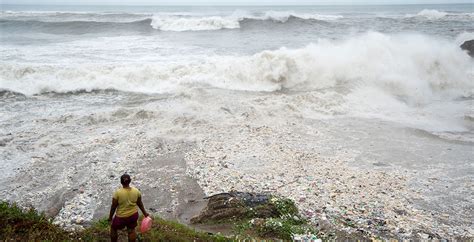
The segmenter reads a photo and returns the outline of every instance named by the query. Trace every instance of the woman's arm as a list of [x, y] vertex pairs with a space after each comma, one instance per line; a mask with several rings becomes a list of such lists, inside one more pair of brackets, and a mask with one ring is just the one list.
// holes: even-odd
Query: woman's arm
[[138, 196], [137, 204], [140, 209], [142, 212], [144, 216], [144, 217], [148, 217], [149, 215], [146, 211], [142, 202], [141, 195], [139, 198]]
[[112, 202], [109, 215], [109, 219], [107, 220], [112, 221], [112, 219], [117, 207], [118, 207], [118, 200], [116, 199], [112, 199]]

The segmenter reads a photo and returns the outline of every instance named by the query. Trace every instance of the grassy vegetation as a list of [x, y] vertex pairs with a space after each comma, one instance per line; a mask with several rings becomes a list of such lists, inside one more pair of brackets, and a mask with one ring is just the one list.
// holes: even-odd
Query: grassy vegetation
[[31, 241], [38, 240], [45, 240], [45, 239], [57, 241], [65, 240], [69, 238], [69, 234], [58, 227], [50, 223], [42, 214], [38, 214], [34, 209], [23, 210], [15, 205], [12, 205], [6, 202], [0, 202], [0, 222], [3, 226], [0, 227], [0, 240], [27, 240]]
[[[268, 204], [262, 205], [260, 206], [271, 206], [277, 211], [276, 215], [270, 218], [262, 218], [254, 217], [244, 220], [239, 223], [236, 223], [235, 230], [240, 236], [246, 238], [250, 236], [262, 238], [275, 238], [287, 240], [292, 240], [294, 234], [316, 234], [316, 231], [309, 224], [307, 220], [301, 217], [295, 203], [290, 199], [278, 197], [273, 197]], [[263, 208], [256, 207], [253, 211], [257, 211]]]
[[[0, 241], [108, 241], [110, 224], [106, 219], [102, 219], [95, 222], [89, 227], [79, 232], [69, 232], [64, 230], [58, 226], [51, 223], [43, 214], [39, 213], [33, 209], [23, 209], [14, 204], [0, 201], [0, 225]], [[255, 239], [259, 238], [270, 239], [278, 239], [291, 240], [294, 234], [300, 234], [315, 233], [307, 221], [300, 216], [297, 208], [292, 200], [274, 197], [269, 203], [261, 206], [270, 206], [260, 208], [256, 207], [249, 211], [248, 216], [238, 221], [220, 221], [220, 223], [233, 224], [235, 235], [234, 239]], [[162, 219], [158, 217], [154, 217], [153, 226], [151, 230], [144, 234], [139, 234], [141, 241], [228, 241], [232, 239], [221, 236], [196, 231], [188, 226], [175, 222]], [[254, 211], [269, 209], [270, 207], [278, 213], [270, 218], [259, 218], [259, 212], [254, 213]], [[120, 236], [125, 239], [127, 235], [123, 231]]]
[[[109, 222], [105, 219], [99, 220], [83, 231], [77, 232], [68, 232], [50, 222], [43, 214], [39, 213], [33, 209], [24, 210], [14, 204], [6, 202], [0, 202], [0, 231], [0, 241], [75, 241], [79, 240], [86, 241], [109, 241]], [[152, 229], [145, 234], [140, 235], [142, 241], [227, 241], [228, 239], [222, 236], [216, 235], [210, 235], [206, 233], [196, 231], [184, 225], [174, 222], [155, 217]], [[126, 238], [123, 232], [122, 237]]]

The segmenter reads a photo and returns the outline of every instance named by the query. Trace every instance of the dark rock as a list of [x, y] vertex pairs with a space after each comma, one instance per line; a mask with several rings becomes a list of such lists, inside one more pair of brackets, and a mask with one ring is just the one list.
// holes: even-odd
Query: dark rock
[[460, 49], [466, 50], [469, 55], [474, 58], [474, 38], [473, 40], [469, 40], [464, 42], [460, 47], [462, 48]]
[[231, 196], [235, 197], [244, 202], [246, 206], [254, 207], [260, 205], [266, 204], [269, 202], [270, 196], [265, 194], [256, 194], [244, 192], [239, 192], [233, 191], [229, 193]]

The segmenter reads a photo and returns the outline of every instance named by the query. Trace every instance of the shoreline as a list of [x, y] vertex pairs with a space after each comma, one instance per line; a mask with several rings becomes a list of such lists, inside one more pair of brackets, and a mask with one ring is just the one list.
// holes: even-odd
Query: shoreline
[[[427, 216], [414, 208], [409, 200], [403, 201], [393, 195], [399, 193], [403, 196], [417, 196], [407, 187], [407, 178], [402, 174], [390, 174], [378, 171], [366, 171], [347, 166], [344, 162], [335, 160], [327, 161], [311, 154], [306, 154], [298, 152], [292, 153], [291, 148], [279, 145], [273, 152], [283, 152], [281, 158], [290, 155], [298, 161], [294, 167], [285, 167], [287, 174], [292, 172], [295, 167], [304, 174], [296, 177], [286, 184], [282, 184], [281, 180], [277, 182], [278, 186], [271, 188], [272, 180], [265, 179], [265, 186], [259, 187], [262, 181], [255, 176], [227, 176], [244, 180], [250, 178], [250, 182], [241, 183], [224, 178], [228, 173], [221, 174], [212, 172], [232, 169], [228, 161], [231, 157], [220, 156], [218, 152], [227, 153], [233, 153], [220, 148], [223, 143], [212, 143], [220, 147], [216, 149], [209, 147], [204, 148], [191, 145], [184, 145], [188, 148], [187, 152], [172, 153], [164, 156], [162, 160], [169, 165], [176, 165], [174, 171], [182, 171], [180, 182], [184, 182], [185, 186], [170, 186], [171, 196], [162, 195], [162, 198], [173, 198], [166, 202], [174, 205], [171, 209], [165, 206], [160, 207], [156, 202], [156, 197], [150, 196], [156, 188], [157, 182], [142, 186], [151, 181], [145, 177], [157, 171], [151, 168], [135, 178], [143, 193], [149, 195], [144, 197], [145, 205], [149, 211], [166, 219], [175, 220], [199, 231], [219, 233], [226, 235], [232, 234], [232, 224], [223, 224], [216, 226], [202, 224], [192, 225], [189, 220], [198, 214], [207, 203], [202, 199], [208, 195], [214, 194], [229, 188], [228, 184], [233, 183], [232, 188], [252, 192], [271, 192], [294, 200], [302, 215], [307, 217], [319, 232], [326, 236], [338, 236], [338, 238], [356, 238], [366, 239], [376, 237], [387, 239], [444, 239], [449, 238], [464, 239], [473, 238], [470, 234], [452, 237], [429, 228], [429, 223], [434, 223], [434, 218]], [[94, 221], [104, 216], [109, 211], [106, 209], [97, 209], [90, 221], [71, 219], [69, 223], [64, 223], [68, 218], [55, 217], [55, 223], [73, 231], [82, 228], [87, 227]], [[344, 207], [347, 203], [351, 204], [359, 200], [356, 195], [362, 191], [366, 192], [366, 205], [379, 199], [385, 203], [380, 206], [352, 207]], [[67, 210], [75, 208], [66, 201], [61, 214], [68, 214]], [[197, 161], [201, 165], [209, 164], [209, 169], [206, 173], [203, 167], [196, 168]], [[277, 164], [272, 173], [280, 175], [282, 171]], [[71, 194], [61, 195], [60, 200], [64, 202]], [[253, 131], [260, 132], [270, 132], [268, 127]], [[405, 217], [395, 224], [391, 221], [398, 217]], [[173, 182], [176, 174], [168, 173], [169, 177]], [[335, 185], [325, 184], [325, 180], [331, 180]], [[428, 227], [416, 227], [412, 231], [407, 229], [413, 226], [424, 226]], [[356, 193], [348, 191], [359, 186]], [[198, 153], [207, 149], [210, 153]], [[314, 189], [315, 193], [309, 193], [308, 189]], [[394, 231], [394, 225], [402, 230]], [[310, 164], [314, 167], [301, 168]], [[206, 175], [215, 179], [205, 179]], [[244, 190], [249, 186], [253, 190]], [[76, 190], [79, 194], [83, 194], [81, 190]], [[389, 201], [387, 197], [391, 197], [393, 201]], [[316, 184], [323, 184], [320, 188]], [[266, 173], [266, 178], [271, 177]], [[368, 224], [363, 225], [361, 221]], [[53, 200], [51, 204], [57, 202]]]
[[[144, 192], [144, 204], [151, 212], [167, 218], [185, 222], [201, 207], [200, 200], [207, 195], [234, 190], [254, 192], [270, 192], [294, 200], [303, 214], [312, 219], [314, 225], [349, 233], [362, 229], [364, 234], [375, 235], [379, 231], [397, 238], [429, 237], [440, 238], [473, 237], [474, 231], [467, 210], [472, 202], [458, 203], [471, 196], [469, 177], [458, 180], [448, 180], [437, 171], [447, 171], [449, 175], [460, 174], [450, 168], [463, 169], [464, 145], [412, 133], [407, 129], [375, 120], [315, 120], [297, 108], [309, 106], [320, 93], [254, 93], [204, 89], [197, 89], [181, 95], [159, 96], [115, 92], [93, 93], [25, 98], [20, 101], [8, 100], [17, 108], [48, 107], [48, 113], [36, 113], [32, 116], [11, 116], [4, 127], [8, 128], [8, 141], [2, 148], [6, 162], [20, 160], [23, 165], [0, 189], [0, 196], [45, 211], [52, 207], [58, 224], [81, 227], [108, 214], [111, 193], [119, 187], [118, 176], [126, 171], [132, 175], [132, 183]], [[444, 186], [445, 196], [458, 195], [453, 205], [464, 210], [443, 212], [444, 207], [434, 207], [429, 199], [440, 199], [427, 192]], [[449, 166], [415, 159], [433, 156], [443, 154], [438, 159], [453, 161]], [[399, 153], [387, 153], [379, 147], [395, 145]], [[393, 140], [408, 140], [402, 146], [389, 142]], [[425, 146], [410, 151], [421, 140]], [[361, 153], [366, 148], [374, 153]], [[425, 208], [420, 207], [421, 201], [426, 203]], [[462, 174], [469, 174], [469, 166]]]

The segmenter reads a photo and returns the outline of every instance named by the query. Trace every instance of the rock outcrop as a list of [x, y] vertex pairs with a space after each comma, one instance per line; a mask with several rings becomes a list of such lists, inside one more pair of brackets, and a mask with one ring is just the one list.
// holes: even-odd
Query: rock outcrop
[[469, 55], [474, 58], [474, 38], [473, 40], [469, 40], [464, 42], [460, 47], [462, 48], [460, 49], [466, 50]]
[[207, 197], [208, 203], [205, 209], [197, 216], [191, 219], [191, 223], [201, 223], [230, 220], [240, 220], [252, 217], [265, 218], [273, 217], [280, 215], [277, 209], [270, 201], [270, 196], [263, 194], [257, 194], [233, 191], [228, 193], [222, 193]]
[[191, 219], [191, 223], [198, 224], [232, 224], [244, 230], [248, 234], [255, 234], [262, 238], [272, 238], [288, 240], [306, 240], [300, 238], [316, 238], [315, 231], [312, 225], [309, 224], [307, 220], [301, 217], [295, 204], [291, 199], [272, 195], [232, 191], [231, 192], [218, 194], [208, 197], [208, 204], [199, 215]]

